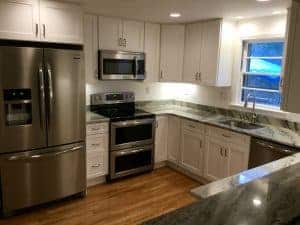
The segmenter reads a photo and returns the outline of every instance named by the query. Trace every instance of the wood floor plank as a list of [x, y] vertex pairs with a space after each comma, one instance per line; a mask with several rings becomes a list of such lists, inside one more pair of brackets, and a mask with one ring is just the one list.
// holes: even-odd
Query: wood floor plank
[[0, 219], [0, 225], [128, 225], [137, 224], [141, 222], [161, 215], [192, 203], [197, 200], [189, 193], [189, 190], [200, 185], [199, 183], [169, 168], [164, 167], [156, 170], [151, 173], [141, 175], [109, 184], [98, 185], [88, 189], [88, 194], [86, 198], [69, 200], [23, 214], [6, 219]]

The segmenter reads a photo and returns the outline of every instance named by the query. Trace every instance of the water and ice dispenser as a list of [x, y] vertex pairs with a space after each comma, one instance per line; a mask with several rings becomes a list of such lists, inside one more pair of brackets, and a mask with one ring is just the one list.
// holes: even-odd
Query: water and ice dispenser
[[32, 102], [31, 89], [5, 89], [4, 92], [5, 117], [6, 126], [32, 125]]

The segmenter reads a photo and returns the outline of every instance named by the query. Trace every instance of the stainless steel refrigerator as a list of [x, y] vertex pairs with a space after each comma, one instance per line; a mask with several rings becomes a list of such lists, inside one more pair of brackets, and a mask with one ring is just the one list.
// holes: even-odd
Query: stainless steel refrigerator
[[0, 46], [0, 169], [1, 213], [5, 215], [17, 210], [37, 205], [81, 193], [85, 193], [86, 187], [85, 146], [85, 80], [83, 70], [83, 56], [79, 46], [73, 46], [68, 50], [58, 45], [45, 47], [41, 45], [27, 47], [22, 45]]

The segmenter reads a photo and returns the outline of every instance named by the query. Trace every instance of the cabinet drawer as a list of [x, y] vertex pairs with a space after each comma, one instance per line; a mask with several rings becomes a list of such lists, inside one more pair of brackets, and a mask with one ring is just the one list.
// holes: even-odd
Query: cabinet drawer
[[191, 121], [189, 120], [184, 120], [183, 118], [182, 123], [182, 128], [190, 131], [199, 133], [203, 134], [205, 131], [205, 125], [198, 122]]
[[89, 178], [97, 176], [106, 175], [108, 172], [108, 152], [101, 152], [95, 151], [91, 151], [87, 153], [87, 177]]
[[87, 147], [87, 151], [108, 151], [108, 134], [93, 134], [95, 135], [91, 135], [87, 136], [87, 140], [86, 145]]
[[87, 135], [100, 134], [109, 132], [108, 131], [108, 123], [98, 123], [96, 124], [91, 124], [87, 125], [86, 131]]
[[211, 127], [211, 126], [206, 130], [208, 130], [208, 134], [210, 137], [214, 137], [219, 139], [233, 143], [249, 144], [250, 142], [250, 137], [246, 135], [234, 132], [224, 129], [216, 127]]

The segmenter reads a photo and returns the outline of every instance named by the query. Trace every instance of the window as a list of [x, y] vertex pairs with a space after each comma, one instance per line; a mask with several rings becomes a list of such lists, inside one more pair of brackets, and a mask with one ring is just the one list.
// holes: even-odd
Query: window
[[241, 102], [243, 102], [248, 98], [249, 102], [253, 102], [255, 97], [257, 104], [263, 105], [269, 107], [274, 107], [279, 108], [281, 104], [281, 99], [280, 86], [282, 67], [283, 63], [284, 41], [282, 40], [272, 40], [274, 41], [266, 40], [257, 40], [253, 41], [244, 41], [244, 47], [242, 65], [242, 79], [241, 98]]

